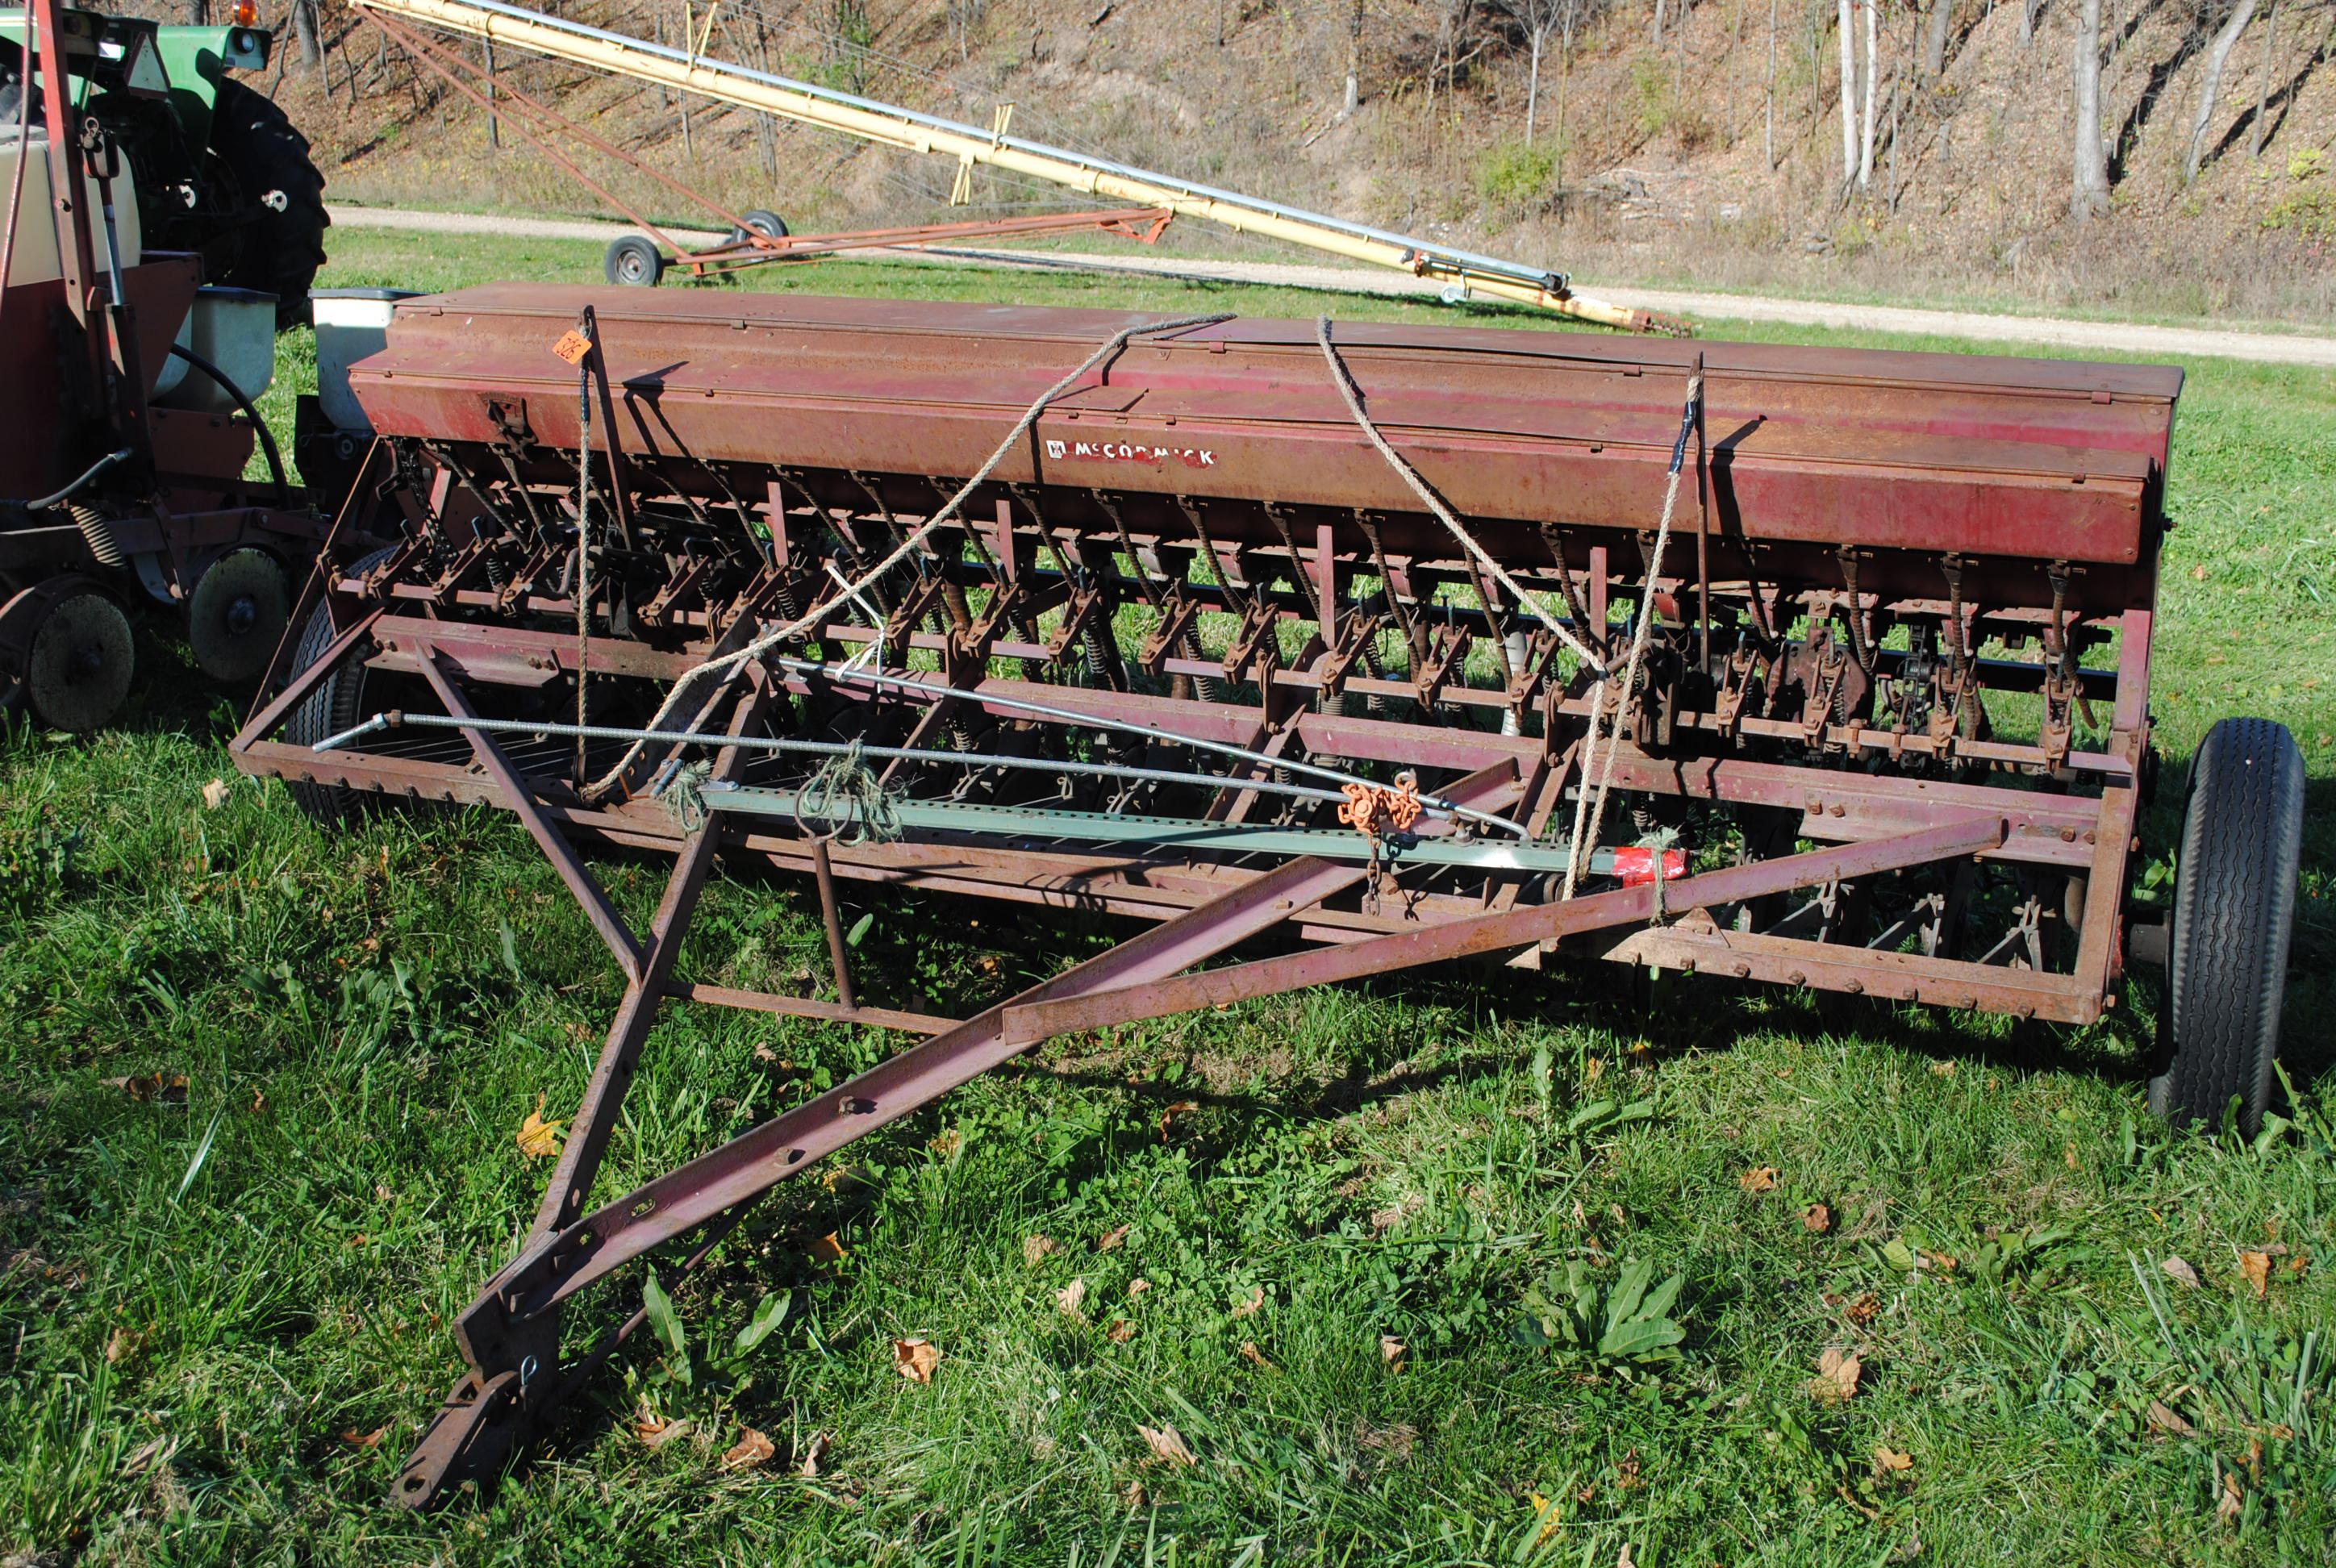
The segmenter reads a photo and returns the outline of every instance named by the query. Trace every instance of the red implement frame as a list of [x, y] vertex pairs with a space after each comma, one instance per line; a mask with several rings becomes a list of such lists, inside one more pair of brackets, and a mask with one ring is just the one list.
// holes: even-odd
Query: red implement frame
[[[774, 1183], [1052, 1037], [1472, 956], [1536, 967], [1552, 952], [2078, 1024], [2100, 1018], [2122, 987], [2126, 872], [2150, 755], [2146, 695], [2161, 467], [2176, 380], [2148, 370], [1711, 346], [1680, 442], [1684, 350], [1465, 332], [1358, 331], [1347, 358], [1388, 434], [1499, 560], [1620, 667], [1627, 602], [1654, 645], [1629, 726], [1595, 754], [1620, 799], [1674, 823], [1725, 813], [1745, 836], [1690, 876], [1630, 886], [1594, 877], [1569, 900], [1520, 860], [1562, 833], [1582, 787], [1601, 684], [1423, 512], [1326, 394], [1319, 351], [1286, 323], [1221, 323], [1134, 345], [1049, 403], [961, 512], [881, 585], [849, 597], [832, 584], [923, 520], [1081, 350], [1137, 317], [810, 299], [730, 301], [501, 287], [404, 303], [384, 352], [352, 375], [382, 437], [341, 525], [402, 542], [375, 566], [319, 586], [340, 635], [256, 712], [231, 746], [241, 768], [314, 787], [499, 805], [520, 815], [608, 947], [628, 987], [534, 1226], [457, 1326], [468, 1367], [396, 1485], [416, 1507], [497, 1472], [540, 1419], [640, 1323], [638, 1314], [562, 1360], [569, 1302], [649, 1250], [679, 1244], [693, 1268]], [[1100, 797], [1086, 836], [1049, 818], [1021, 838], [946, 825], [857, 843], [737, 803], [796, 774], [745, 744], [719, 744], [696, 826], [644, 795], [596, 793], [554, 726], [582, 676], [618, 710], [813, 604], [821, 607], [782, 660], [705, 688], [667, 722], [745, 743], [849, 733], [907, 752], [885, 774], [913, 803], [945, 804], [978, 783], [1007, 809], [1043, 813], [1105, 735], [1144, 737], [1134, 763], [1218, 769], [1186, 793], [1215, 828], [1309, 832], [1328, 809], [1277, 798], [1276, 769], [1417, 774], [1421, 842], [1450, 851], [1449, 870], [1319, 831], [1297, 852], [1182, 853], [1112, 847], [1096, 823], [1144, 818], [1151, 796]], [[623, 1196], [596, 1200], [593, 1183], [645, 1037], [668, 998], [926, 1035], [893, 1059]], [[1007, 900], [1144, 921], [1124, 944], [965, 1021], [867, 1005], [842, 969], [838, 881]], [[678, 955], [714, 857], [815, 877], [837, 972], [833, 999], [723, 989], [678, 972]], [[587, 636], [569, 592], [580, 389], [626, 537], [594, 542]], [[323, 751], [299, 719], [356, 678], [385, 683], [451, 729], [383, 728]], [[650, 929], [630, 928], [578, 851], [587, 844], [673, 853], [676, 864]], [[606, 378], [582, 388], [549, 351], [568, 311], [592, 303]], [[1666, 458], [1683, 464], [1678, 547], [1647, 577]], [[1011, 799], [982, 767], [987, 755], [1062, 764], [1062, 779]], [[691, 748], [661, 738], [626, 776], [641, 790]], [[1268, 931], [1289, 950], [1202, 968]]]

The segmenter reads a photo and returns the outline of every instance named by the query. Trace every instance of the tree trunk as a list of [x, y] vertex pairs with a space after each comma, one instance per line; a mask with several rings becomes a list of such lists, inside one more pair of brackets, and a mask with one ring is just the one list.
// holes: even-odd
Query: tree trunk
[[1764, 93], [1764, 166], [1772, 173], [1776, 167], [1775, 146], [1775, 99], [1776, 27], [1778, 0], [1770, 0], [1768, 24], [1767, 76]]
[[2101, 0], [2080, 0], [2075, 34], [2072, 71], [2075, 119], [2071, 213], [2079, 222], [2107, 212], [2110, 202], [2106, 151], [2100, 126], [2099, 83], [2100, 73], [2099, 42]]
[[1525, 116], [1525, 144], [1530, 148], [1534, 141], [1538, 86], [1546, 27], [1538, 26], [1532, 30], [1528, 92]]
[[1659, 49], [1663, 44], [1665, 12], [1665, 0], [1655, 0], [1652, 23], [1651, 46]]
[[322, 51], [318, 32], [316, 0], [295, 0], [291, 8], [293, 26], [301, 69], [305, 72], [316, 69], [322, 62]]
[[1359, 105], [1359, 54], [1364, 19], [1362, 0], [1353, 0], [1348, 15], [1347, 56], [1342, 113], [1350, 117], [1358, 112]]
[[1854, 178], [1857, 161], [1856, 73], [1855, 24], [1853, 0], [1837, 0], [1837, 16], [1840, 39], [1841, 73], [1840, 112], [1843, 151], [1843, 190], [1846, 190]]
[[1923, 73], [1926, 80], [1935, 82], [1942, 77], [1945, 65], [1946, 48], [1951, 29], [1952, 0], [1932, 0], [1926, 35], [1923, 60]]
[[500, 151], [500, 132], [499, 117], [493, 110], [497, 96], [494, 47], [492, 38], [482, 38], [484, 76], [484, 95], [488, 104], [487, 136], [491, 150]]
[[2204, 161], [2224, 70], [2229, 55], [2253, 13], [2257, 0], [2239, 0], [2229, 19], [2213, 39], [2207, 56], [2185, 160], [2185, 185], [2195, 180]]
[[1857, 187], [1862, 192], [1869, 188], [1872, 179], [1876, 126], [1875, 94], [1878, 74], [1876, 0], [1859, 0], [1864, 13], [1864, 67], [1862, 87], [1862, 115], [1857, 178]]
[[2276, 29], [2279, 17], [2279, 0], [2273, 0], [2267, 16], [2267, 26], [2260, 72], [2260, 81], [2251, 151], [2253, 158], [2260, 159], [2264, 151], [2269, 133], [2268, 111], [2273, 74], [2276, 63]]
[[[2033, 42], [2037, 22], [2041, 10], [2041, 0], [2020, 0], [2020, 41], [2023, 46]], [[2098, 23], [2094, 30], [2098, 34]]]

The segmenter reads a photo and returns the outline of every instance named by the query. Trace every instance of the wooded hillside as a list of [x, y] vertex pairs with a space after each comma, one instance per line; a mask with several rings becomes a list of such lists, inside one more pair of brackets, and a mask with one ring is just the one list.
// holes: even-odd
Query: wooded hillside
[[[1379, 223], [1483, 244], [1593, 278], [2323, 320], [2336, 308], [2336, 0], [725, 0], [709, 52], [984, 123], [1011, 100], [1015, 131]], [[482, 117], [334, 0], [315, 19], [323, 69], [294, 44], [277, 88], [314, 135], [340, 200], [593, 212], [597, 202], [507, 129], [492, 146]], [[693, 182], [819, 227], [911, 222], [942, 214], [955, 169], [545, 63], [502, 59], [497, 69]], [[563, 0], [558, 13], [644, 36], [680, 36], [681, 0]], [[980, 176], [973, 205], [1068, 204], [1064, 193]], [[1241, 241], [1196, 229], [1172, 240], [1222, 250]]]

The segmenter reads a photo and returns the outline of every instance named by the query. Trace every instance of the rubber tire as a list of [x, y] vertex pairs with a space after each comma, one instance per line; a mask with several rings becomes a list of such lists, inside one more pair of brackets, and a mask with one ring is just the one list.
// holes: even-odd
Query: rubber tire
[[609, 284], [627, 287], [654, 287], [659, 282], [666, 260], [655, 243], [640, 235], [625, 235], [612, 241], [604, 254], [604, 276]]
[[[782, 239], [789, 237], [790, 230], [784, 219], [774, 213], [765, 209], [749, 209], [739, 215], [745, 221], [746, 229], [765, 238]], [[734, 230], [733, 243], [744, 243], [746, 237], [745, 233]]]
[[[283, 734], [287, 743], [307, 747], [359, 724], [366, 675], [363, 661], [354, 655], [339, 670], [324, 681], [286, 718]], [[361, 811], [364, 793], [339, 785], [291, 782], [287, 784], [297, 808], [321, 826], [339, 826], [354, 819]], [[290, 675], [294, 678], [315, 664], [338, 635], [328, 602], [319, 602], [313, 609], [294, 648]], [[345, 575], [360, 576], [394, 552], [386, 547], [360, 559], [347, 569]]]
[[2271, 1091], [2298, 884], [2303, 814], [2304, 767], [2299, 746], [2283, 726], [2258, 718], [2229, 718], [2214, 725], [2193, 760], [2175, 887], [2166, 999], [2160, 1019], [2168, 1051], [2149, 1086], [2150, 1109], [2180, 1125], [2196, 1119], [2215, 1125], [2234, 1096], [2239, 1100], [2239, 1130], [2251, 1139], [2259, 1130]]
[[[210, 132], [210, 147], [231, 171], [254, 212], [234, 266], [213, 282], [276, 294], [278, 331], [309, 321], [308, 294], [316, 273], [326, 258], [323, 237], [331, 221], [324, 201], [324, 180], [311, 159], [309, 143], [276, 103], [230, 77], [218, 83]], [[269, 202], [270, 193], [281, 193], [281, 209]]]

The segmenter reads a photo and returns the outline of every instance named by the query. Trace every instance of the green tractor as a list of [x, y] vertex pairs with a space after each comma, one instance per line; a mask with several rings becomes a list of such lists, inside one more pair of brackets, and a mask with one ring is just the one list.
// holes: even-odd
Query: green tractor
[[[308, 286], [325, 258], [323, 180], [309, 157], [309, 144], [269, 97], [235, 79], [234, 73], [257, 73], [268, 64], [273, 40], [246, 0], [229, 25], [172, 25], [80, 11], [63, 12], [66, 31], [95, 42], [95, 59], [108, 65], [74, 78], [76, 106], [99, 124], [130, 165], [145, 248], [200, 253], [209, 282], [275, 294], [279, 328], [307, 320]], [[13, 131], [21, 117], [26, 11], [0, 8], [0, 126]]]

